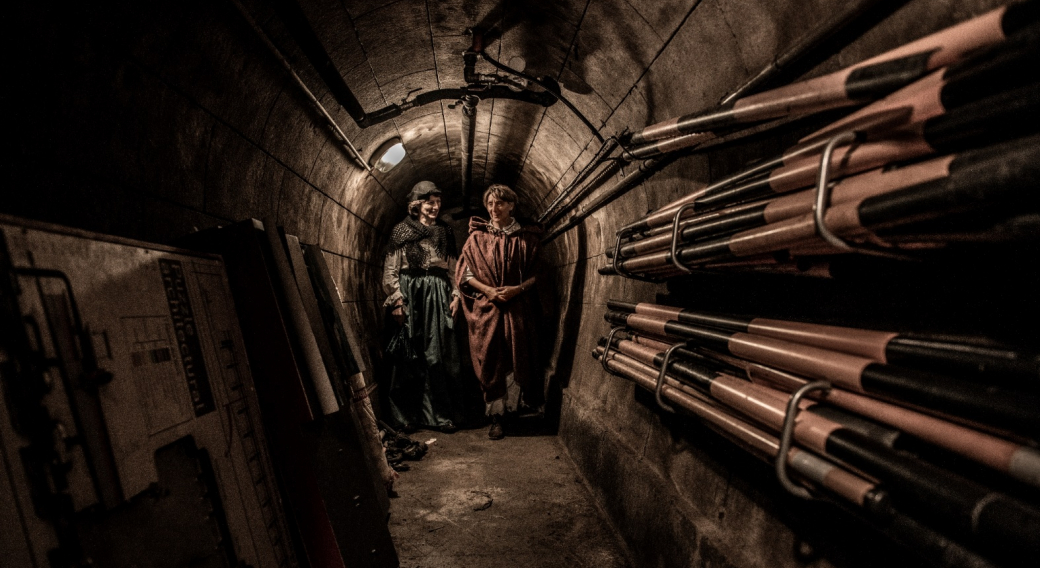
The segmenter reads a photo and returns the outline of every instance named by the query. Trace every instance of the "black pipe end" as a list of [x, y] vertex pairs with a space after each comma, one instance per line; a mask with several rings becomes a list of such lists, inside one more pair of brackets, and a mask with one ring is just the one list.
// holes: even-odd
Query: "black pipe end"
[[616, 300], [610, 299], [607, 304], [608, 308], [612, 310], [628, 312], [635, 312], [637, 304], [633, 303], [625, 302], [620, 300]]

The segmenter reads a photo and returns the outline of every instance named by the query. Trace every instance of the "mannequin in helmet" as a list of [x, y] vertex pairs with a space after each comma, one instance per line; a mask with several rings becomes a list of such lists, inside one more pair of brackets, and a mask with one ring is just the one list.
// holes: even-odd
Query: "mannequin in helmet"
[[384, 267], [383, 284], [388, 297], [384, 304], [398, 328], [387, 346], [387, 352], [394, 363], [388, 396], [391, 421], [405, 431], [421, 427], [452, 433], [461, 419], [461, 400], [459, 384], [460, 364], [454, 318], [461, 304], [454, 276], [457, 254], [454, 234], [450, 226], [440, 219], [441, 191], [433, 182], [421, 181], [414, 186], [408, 196], [408, 216], [393, 228]]

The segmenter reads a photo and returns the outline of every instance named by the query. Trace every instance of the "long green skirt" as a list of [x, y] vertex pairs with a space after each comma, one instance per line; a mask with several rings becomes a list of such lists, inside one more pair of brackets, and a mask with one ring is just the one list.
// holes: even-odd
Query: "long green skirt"
[[389, 392], [390, 413], [397, 426], [412, 425], [418, 427], [440, 428], [461, 422], [463, 403], [459, 377], [460, 373], [459, 351], [449, 307], [452, 300], [451, 286], [445, 275], [434, 272], [422, 275], [400, 274], [400, 287], [407, 304], [407, 319], [403, 327], [391, 338], [386, 351], [394, 361]]

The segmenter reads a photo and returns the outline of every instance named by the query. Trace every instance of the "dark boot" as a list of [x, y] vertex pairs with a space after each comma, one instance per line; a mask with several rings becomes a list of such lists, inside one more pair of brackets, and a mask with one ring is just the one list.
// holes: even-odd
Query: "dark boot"
[[493, 440], [498, 440], [504, 438], [504, 433], [502, 425], [502, 419], [501, 415], [496, 414], [491, 416], [491, 425], [488, 433], [488, 437]]

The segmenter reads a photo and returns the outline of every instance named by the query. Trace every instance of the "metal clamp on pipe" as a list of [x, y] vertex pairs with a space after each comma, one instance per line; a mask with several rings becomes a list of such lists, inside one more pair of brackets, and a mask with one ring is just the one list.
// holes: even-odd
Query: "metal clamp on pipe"
[[817, 390], [829, 391], [832, 387], [827, 381], [815, 381], [804, 385], [793, 393], [787, 405], [786, 412], [780, 435], [778, 452], [775, 462], [775, 472], [780, 483], [789, 493], [804, 499], [813, 499], [814, 497], [808, 490], [792, 482], [787, 473], [787, 455], [790, 451], [798, 407], [801, 400], [808, 393]]
[[695, 203], [688, 203], [683, 205], [677, 210], [673, 220], [673, 226], [670, 253], [671, 261], [677, 268], [686, 273], [692, 273], [693, 271], [679, 260], [677, 248], [680, 231], [680, 222], [682, 214], [689, 208], [695, 206]]
[[607, 364], [607, 355], [611, 348], [613, 339], [617, 331], [624, 329], [624, 326], [617, 326], [611, 329], [608, 335], [606, 344], [603, 352], [601, 356], [601, 364], [605, 372], [616, 376], [620, 376], [609, 368]]
[[612, 262], [614, 269], [617, 274], [626, 278], [649, 282], [659, 282], [659, 280], [653, 278], [637, 275], [626, 270], [621, 265], [621, 261], [620, 252], [622, 235], [618, 234], [616, 237], [615, 246]]
[[818, 235], [833, 247], [843, 250], [898, 260], [915, 260], [910, 256], [883, 250], [863, 244], [854, 244], [838, 236], [827, 227], [825, 221], [825, 215], [830, 199], [829, 175], [832, 162], [832, 154], [837, 146], [854, 142], [859, 139], [859, 134], [854, 130], [848, 130], [831, 137], [822, 151], [817, 184], [815, 190], [815, 198], [812, 210], [815, 229]]
[[676, 343], [669, 348], [664, 354], [655, 388], [655, 399], [658, 405], [663, 409], [671, 413], [676, 413], [674, 408], [662, 400], [662, 390], [666, 376], [667, 368], [673, 353], [677, 348], [685, 347], [686, 343]]

